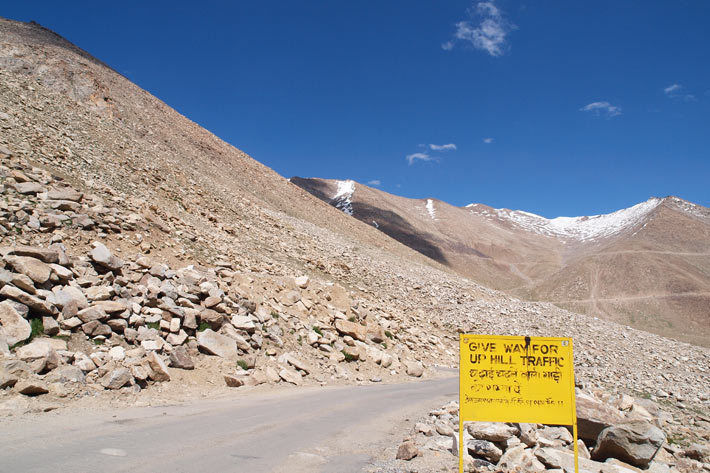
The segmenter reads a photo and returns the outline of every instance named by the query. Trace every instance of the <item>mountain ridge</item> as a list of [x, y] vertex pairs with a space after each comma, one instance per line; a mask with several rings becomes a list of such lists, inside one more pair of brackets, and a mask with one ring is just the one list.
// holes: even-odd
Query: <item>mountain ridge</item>
[[548, 219], [522, 210], [498, 209], [478, 203], [457, 207], [435, 198], [410, 199], [393, 195], [350, 180], [304, 179], [295, 177], [290, 180], [337, 208], [348, 208], [349, 214], [374, 227], [425, 255], [484, 285], [527, 299], [553, 302], [563, 307], [702, 344], [707, 344], [709, 312], [704, 306], [710, 303], [710, 209], [674, 196], [654, 197], [630, 207], [606, 214]]

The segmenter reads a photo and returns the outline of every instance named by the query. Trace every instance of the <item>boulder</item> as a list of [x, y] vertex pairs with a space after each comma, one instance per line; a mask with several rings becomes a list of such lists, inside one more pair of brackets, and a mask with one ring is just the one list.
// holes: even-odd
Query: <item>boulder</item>
[[161, 382], [170, 381], [170, 375], [167, 366], [161, 357], [154, 351], [147, 354], [147, 360], [149, 365], [153, 372], [151, 378], [155, 381]]
[[43, 284], [47, 282], [51, 276], [52, 270], [50, 266], [36, 258], [24, 256], [9, 256], [5, 259], [15, 271], [28, 277], [37, 284]]
[[170, 362], [170, 366], [177, 368], [188, 370], [194, 369], [195, 365], [187, 350], [184, 346], [178, 346], [171, 351], [169, 358]]
[[414, 377], [421, 377], [424, 371], [423, 366], [421, 362], [411, 360], [413, 361], [405, 361], [404, 364], [406, 371], [407, 375]]
[[232, 387], [240, 387], [244, 385], [245, 383], [245, 379], [247, 379], [243, 376], [227, 375], [223, 375], [224, 379], [227, 386]]
[[647, 468], [650, 463], [665, 440], [665, 434], [658, 428], [646, 421], [633, 421], [605, 428], [599, 435], [596, 446], [592, 452], [592, 458], [596, 460], [605, 460], [612, 457], [641, 468]]
[[347, 320], [337, 319], [335, 322], [335, 327], [338, 332], [342, 335], [346, 335], [350, 336], [355, 339], [365, 342], [367, 338], [368, 329], [367, 327], [357, 323], [348, 321]]
[[129, 368], [120, 367], [122, 368], [116, 368], [110, 371], [104, 375], [100, 382], [103, 387], [107, 389], [119, 389], [132, 381], [133, 377], [128, 369]]
[[543, 472], [547, 468], [536, 458], [531, 449], [526, 449], [524, 445], [520, 444], [507, 450], [500, 459], [497, 466], [501, 471], [514, 471], [537, 472]]
[[65, 365], [59, 367], [48, 374], [45, 380], [49, 382], [74, 383], [78, 383], [82, 384], [85, 383], [85, 376], [82, 370], [77, 366]]
[[61, 188], [54, 188], [49, 190], [47, 194], [47, 200], [55, 200], [76, 202], [80, 202], [83, 196], [83, 194], [69, 187], [65, 187]]
[[31, 334], [31, 328], [30, 323], [19, 314], [13, 305], [6, 301], [0, 303], [0, 326], [4, 333], [4, 337], [8, 345], [12, 346], [29, 338]]
[[14, 300], [28, 307], [32, 311], [40, 315], [52, 315], [56, 312], [56, 308], [51, 304], [13, 286], [5, 285], [0, 290], [0, 296]]
[[47, 249], [39, 247], [25, 246], [20, 245], [20, 246], [0, 248], [0, 254], [6, 255], [27, 256], [35, 258], [47, 263], [59, 263], [59, 255], [56, 249]]
[[589, 443], [595, 443], [601, 431], [624, 420], [620, 412], [604, 403], [582, 393], [578, 393], [576, 400], [576, 405], [578, 425], [578, 437]]
[[28, 344], [18, 348], [15, 352], [17, 358], [29, 364], [32, 370], [36, 373], [52, 370], [61, 364], [61, 359], [51, 344], [45, 339], [37, 339]]
[[63, 308], [68, 305], [74, 302], [79, 310], [85, 309], [89, 306], [86, 297], [80, 289], [72, 286], [65, 286], [58, 289], [53, 289], [55, 297], [56, 304], [59, 308]]
[[107, 247], [101, 243], [97, 242], [94, 242], [94, 247], [90, 254], [92, 260], [97, 264], [109, 270], [114, 271], [121, 269], [124, 263], [120, 259], [113, 255]]
[[474, 439], [467, 442], [466, 446], [470, 454], [476, 457], [482, 458], [493, 463], [497, 463], [501, 458], [503, 454], [503, 451], [490, 441]]
[[515, 436], [519, 433], [517, 428], [503, 423], [483, 422], [475, 422], [465, 425], [468, 432], [474, 439], [487, 440], [493, 442], [497, 442], [504, 441], [511, 437]]
[[280, 361], [282, 360], [287, 363], [291, 365], [297, 369], [303, 371], [307, 374], [313, 373], [313, 368], [308, 364], [304, 362], [291, 353], [286, 353], [280, 357]]
[[53, 336], [59, 334], [60, 328], [58, 322], [52, 317], [46, 316], [42, 318], [43, 330], [46, 335]]
[[39, 380], [26, 380], [18, 382], [15, 386], [15, 390], [21, 394], [29, 396], [34, 396], [43, 394], [47, 394], [49, 391], [46, 384]]
[[308, 286], [310, 280], [309, 280], [308, 276], [303, 275], [305, 276], [300, 276], [295, 278], [294, 282], [296, 286], [297, 286], [301, 289], [306, 289]]
[[300, 385], [302, 382], [302, 376], [299, 372], [287, 368], [283, 368], [278, 373], [280, 378], [289, 383], [296, 385]]
[[42, 185], [36, 182], [23, 182], [14, 184], [15, 189], [18, 193], [26, 195], [35, 195], [44, 192], [44, 189]]
[[235, 359], [238, 355], [236, 343], [233, 339], [215, 332], [208, 328], [206, 331], [198, 332], [197, 337], [198, 348], [205, 353], [225, 358]]
[[256, 327], [254, 323], [249, 316], [236, 315], [231, 318], [231, 323], [235, 328], [239, 330], [243, 330], [249, 333], [253, 333], [255, 331]]
[[28, 276], [8, 271], [4, 269], [0, 269], [0, 287], [9, 284], [13, 285], [22, 290], [30, 294], [35, 294], [36, 290], [34, 283]]
[[399, 446], [396, 457], [397, 459], [402, 460], [408, 461], [414, 458], [420, 454], [419, 450], [414, 442], [410, 440], [404, 442]]
[[124, 367], [120, 367], [112, 370], [107, 373], [101, 378], [100, 382], [103, 387], [107, 389], [114, 390], [119, 389], [125, 385], [131, 382], [133, 378], [132, 374], [128, 369]]

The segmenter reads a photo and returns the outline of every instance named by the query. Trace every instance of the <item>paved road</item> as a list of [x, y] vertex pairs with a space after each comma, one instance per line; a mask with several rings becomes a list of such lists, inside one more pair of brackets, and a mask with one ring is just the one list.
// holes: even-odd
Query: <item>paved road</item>
[[186, 472], [356, 472], [365, 466], [373, 453], [403, 440], [396, 429], [409, 416], [416, 416], [457, 396], [457, 378], [450, 377], [409, 384], [290, 389], [261, 393], [247, 393], [229, 400], [205, 401], [167, 407], [111, 409], [88, 412], [67, 411], [47, 414], [38, 418], [13, 420], [0, 427], [0, 472], [7, 472]]

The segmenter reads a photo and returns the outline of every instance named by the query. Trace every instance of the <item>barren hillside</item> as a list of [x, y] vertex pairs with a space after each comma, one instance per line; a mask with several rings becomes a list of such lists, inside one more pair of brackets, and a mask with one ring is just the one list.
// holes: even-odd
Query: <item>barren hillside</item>
[[[318, 188], [342, 209], [368, 213], [364, 223], [322, 201], [184, 117], [97, 60], [41, 26], [0, 19], [0, 256], [0, 304], [4, 334], [0, 332], [3, 384], [0, 394], [0, 413], [48, 410], [48, 404], [92, 398], [109, 389], [136, 403], [144, 392], [181, 399], [190, 385], [199, 387], [198, 397], [220, 390], [215, 385], [369, 383], [431, 376], [435, 365], [457, 366], [458, 332], [574, 337], [577, 384], [581, 386], [662, 399], [671, 411], [669, 426], [696, 440], [710, 400], [710, 350], [571, 311], [546, 303], [526, 302], [476, 283], [456, 272], [508, 289], [552, 277], [572, 260], [559, 241], [551, 252], [548, 235], [513, 231], [511, 223], [484, 225], [488, 217], [440, 203], [415, 202], [388, 196], [392, 204], [382, 209], [376, 206], [383, 193], [358, 186], [353, 200], [349, 185], [319, 184]], [[462, 211], [474, 221], [465, 239], [439, 227], [444, 223], [454, 230]], [[704, 216], [691, 221], [666, 204], [658, 210], [693, 228], [703, 229]], [[707, 252], [707, 233], [697, 235], [695, 252]], [[663, 236], [651, 222], [645, 227], [650, 242]], [[687, 240], [677, 239], [673, 251], [685, 251]], [[470, 258], [458, 267], [454, 257], [463, 254]], [[702, 282], [703, 265], [692, 279]], [[375, 196], [358, 203], [358, 194]]]
[[710, 210], [675, 197], [653, 198], [630, 208], [600, 216], [548, 219], [527, 212], [492, 208], [482, 204], [472, 204], [460, 209], [435, 199], [405, 199], [350, 181], [291, 178], [293, 182], [315, 195], [432, 259], [480, 283], [526, 299], [554, 302], [559, 306], [693, 343], [707, 346], [710, 339]]

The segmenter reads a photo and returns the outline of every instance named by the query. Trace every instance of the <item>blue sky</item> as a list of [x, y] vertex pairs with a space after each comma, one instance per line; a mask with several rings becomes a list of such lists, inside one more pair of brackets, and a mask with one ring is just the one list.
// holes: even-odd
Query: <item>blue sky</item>
[[257, 2], [7, 2], [0, 10], [1, 16], [24, 21], [34, 20], [74, 42], [191, 119], [285, 176], [351, 178], [409, 198], [434, 197], [459, 206], [473, 202], [534, 212], [548, 217], [607, 213], [656, 196], [674, 195], [710, 207], [710, 1], [512, 1], [430, 1], [302, 2], [264, 0]]

